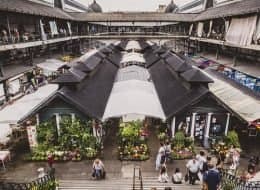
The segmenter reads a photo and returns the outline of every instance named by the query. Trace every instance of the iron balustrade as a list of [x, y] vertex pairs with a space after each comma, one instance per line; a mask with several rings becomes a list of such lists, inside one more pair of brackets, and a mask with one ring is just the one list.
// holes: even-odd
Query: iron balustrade
[[221, 182], [220, 189], [223, 190], [227, 189], [238, 190], [260, 190], [260, 181], [245, 181], [238, 177], [229, 173], [228, 170], [223, 170], [220, 172], [221, 176]]
[[31, 182], [27, 183], [23, 183], [7, 182], [0, 182], [0, 190], [55, 190], [57, 186], [57, 184], [54, 175], [45, 175], [44, 177], [40, 178], [37, 179]]

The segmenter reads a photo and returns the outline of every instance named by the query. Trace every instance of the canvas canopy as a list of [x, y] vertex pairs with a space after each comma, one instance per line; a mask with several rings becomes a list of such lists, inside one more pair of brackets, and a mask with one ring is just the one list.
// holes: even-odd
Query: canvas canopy
[[166, 119], [161, 105], [153, 83], [145, 81], [137, 80], [126, 80], [128, 81], [115, 82], [110, 96], [103, 116], [103, 120], [106, 120], [110, 118], [121, 117], [127, 115], [131, 115], [135, 114], [144, 116], [148, 116], [165, 120]]
[[243, 18], [232, 18], [231, 23], [229, 27], [228, 31], [226, 35], [226, 41], [230, 43], [243, 46], [250, 45], [252, 42], [254, 33], [256, 29], [257, 16], [255, 15], [253, 16], [251, 16]]
[[140, 63], [144, 63], [146, 62], [144, 58], [143, 54], [138, 53], [134, 52], [130, 52], [132, 53], [127, 53], [123, 55], [121, 62], [121, 63], [136, 62]]
[[212, 93], [216, 96], [224, 103], [229, 107], [242, 118], [249, 123], [256, 120], [260, 118], [260, 101], [255, 99], [252, 97], [246, 94], [240, 90], [223, 81], [218, 79], [211, 76], [211, 77], [214, 81], [214, 83], [209, 84], [209, 88]]
[[136, 41], [132, 40], [128, 42], [125, 49], [126, 51], [133, 50], [141, 50], [142, 49], [138, 41]]
[[37, 68], [38, 67], [42, 69], [43, 69], [43, 73], [47, 76], [51, 75], [52, 73], [57, 71], [59, 69], [65, 66], [66, 64], [67, 63], [56, 59], [47, 59], [45, 62], [37, 64]]

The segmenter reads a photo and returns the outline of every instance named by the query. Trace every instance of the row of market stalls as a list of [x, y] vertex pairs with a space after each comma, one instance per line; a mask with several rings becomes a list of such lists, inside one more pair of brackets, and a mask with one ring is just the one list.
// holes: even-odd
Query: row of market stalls
[[[178, 130], [185, 131], [186, 135], [190, 136], [202, 142], [208, 148], [210, 138], [225, 135], [234, 125], [243, 123], [236, 118], [240, 119], [228, 105], [220, 101], [221, 97], [215, 96], [215, 92], [208, 87], [208, 84], [214, 84], [215, 79], [204, 73], [190, 64], [190, 60], [179, 55], [164, 47], [142, 41], [133, 42], [140, 44], [133, 46], [132, 51], [125, 49], [130, 41], [122, 41], [109, 45], [82, 57], [73, 67], [53, 82], [59, 84], [59, 89], [29, 112], [20, 121], [34, 120], [41, 123], [54, 117], [59, 130], [61, 118], [68, 116], [84, 119], [89, 118], [101, 121], [100, 122], [115, 118], [121, 118], [125, 121], [148, 118], [153, 118], [167, 123], [173, 137]], [[134, 53], [139, 56], [131, 56], [126, 62], [134, 62], [135, 64], [126, 65], [122, 59]], [[138, 58], [141, 56], [145, 59], [145, 63]]]

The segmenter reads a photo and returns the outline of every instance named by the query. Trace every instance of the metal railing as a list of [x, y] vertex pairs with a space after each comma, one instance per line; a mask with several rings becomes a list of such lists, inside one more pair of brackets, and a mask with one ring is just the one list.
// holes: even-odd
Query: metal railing
[[[133, 181], [133, 186], [132, 190], [143, 190], [143, 183], [142, 174], [140, 166], [134, 166]], [[137, 185], [136, 179], [137, 180], [139, 181], [139, 184]], [[136, 171], [138, 172], [138, 176], [136, 175]]]
[[221, 174], [221, 184], [220, 189], [223, 190], [258, 190], [260, 189], [260, 181], [245, 181], [238, 177], [230, 173], [226, 170], [224, 170], [220, 172]]
[[54, 175], [46, 175], [45, 177], [39, 178], [34, 181], [27, 183], [6, 182], [0, 182], [0, 190], [55, 190], [57, 186], [57, 184]]

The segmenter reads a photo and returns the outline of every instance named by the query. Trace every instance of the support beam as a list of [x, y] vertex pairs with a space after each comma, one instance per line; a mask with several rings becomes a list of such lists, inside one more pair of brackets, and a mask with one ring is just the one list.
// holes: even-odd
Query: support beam
[[205, 130], [204, 141], [204, 146], [205, 148], [209, 148], [209, 140], [208, 142], [209, 138], [209, 134], [211, 123], [212, 113], [208, 113], [207, 119], [206, 132]]
[[216, 56], [216, 60], [220, 59], [219, 58], [219, 46], [217, 44]]
[[230, 121], [230, 113], [227, 113], [227, 117], [225, 131], [225, 135], [227, 135], [229, 127]]
[[174, 116], [172, 120], [171, 126], [172, 138], [175, 136], [176, 122], [176, 117]]
[[194, 133], [195, 127], [196, 117], [197, 113], [192, 113], [192, 119], [191, 128], [190, 135], [191, 133], [190, 137], [193, 138], [194, 138]]

